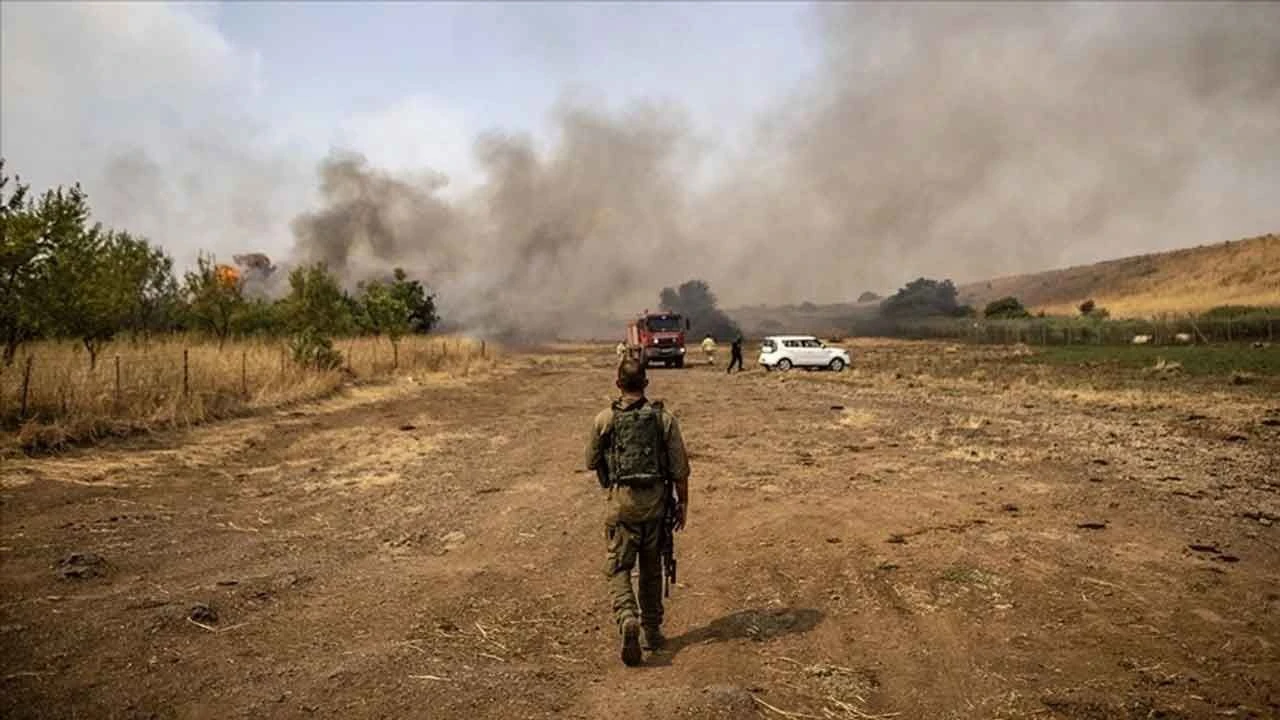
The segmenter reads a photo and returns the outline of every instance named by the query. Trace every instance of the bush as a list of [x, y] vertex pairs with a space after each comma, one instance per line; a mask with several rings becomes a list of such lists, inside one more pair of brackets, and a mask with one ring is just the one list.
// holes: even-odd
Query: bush
[[998, 318], [1007, 319], [1031, 318], [1031, 315], [1017, 298], [1012, 296], [1008, 296], [990, 302], [984, 310], [983, 316], [990, 319]]
[[342, 366], [343, 360], [341, 353], [334, 349], [332, 340], [312, 328], [306, 328], [292, 339], [290, 346], [294, 362], [304, 367], [319, 370], [336, 370]]
[[963, 317], [971, 311], [957, 302], [957, 290], [951, 280], [938, 281], [925, 278], [920, 278], [911, 282], [881, 303], [880, 308], [882, 314], [887, 317], [896, 318], [953, 317]]

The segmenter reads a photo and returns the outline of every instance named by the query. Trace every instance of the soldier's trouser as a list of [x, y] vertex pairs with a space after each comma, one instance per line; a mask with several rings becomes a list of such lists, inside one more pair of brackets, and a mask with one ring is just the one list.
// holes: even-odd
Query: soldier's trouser
[[[608, 545], [607, 574], [615, 619], [619, 625], [628, 618], [639, 618], [643, 626], [653, 628], [660, 626], [663, 620], [661, 560], [659, 550], [659, 541], [662, 521], [659, 519], [643, 523], [611, 523], [606, 526]], [[631, 583], [631, 570], [639, 562], [639, 605]]]

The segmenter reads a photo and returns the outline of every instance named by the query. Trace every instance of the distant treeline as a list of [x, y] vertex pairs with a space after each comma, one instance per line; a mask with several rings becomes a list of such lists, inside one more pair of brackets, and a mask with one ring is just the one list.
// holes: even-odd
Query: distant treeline
[[1108, 311], [1090, 299], [1081, 302], [1077, 316], [1032, 315], [1014, 296], [994, 300], [981, 310], [958, 303], [955, 286], [948, 280], [938, 281], [920, 277], [880, 303], [877, 311], [868, 312], [851, 319], [847, 329], [850, 335], [928, 339], [960, 339], [981, 342], [1020, 342], [1038, 344], [1110, 344], [1131, 342], [1135, 336], [1148, 335], [1152, 343], [1274, 341], [1280, 330], [1280, 306], [1268, 307], [1224, 305], [1200, 314], [1171, 314], [1145, 319], [1112, 319]]
[[11, 364], [21, 344], [38, 339], [75, 339], [84, 345], [93, 366], [103, 346], [121, 335], [141, 340], [156, 334], [198, 331], [224, 342], [231, 337], [262, 335], [290, 337], [298, 362], [335, 368], [341, 361], [329, 338], [339, 335], [371, 334], [388, 336], [394, 346], [405, 333], [428, 333], [437, 322], [434, 297], [398, 268], [387, 281], [361, 284], [355, 294], [347, 292], [323, 263], [295, 268], [290, 274], [288, 293], [276, 300], [247, 297], [242, 279], [231, 269], [202, 254], [195, 268], [177, 276], [170, 255], [147, 239], [93, 222], [87, 197], [79, 185], [47, 191], [37, 196], [19, 178], [6, 176], [0, 158], [0, 338], [3, 342], [3, 364]]

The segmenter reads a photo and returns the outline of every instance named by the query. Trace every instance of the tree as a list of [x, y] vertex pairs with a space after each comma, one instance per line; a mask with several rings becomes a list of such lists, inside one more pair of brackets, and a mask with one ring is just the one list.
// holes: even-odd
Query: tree
[[79, 339], [89, 354], [90, 368], [94, 370], [100, 350], [135, 318], [139, 300], [139, 288], [147, 270], [134, 264], [137, 257], [146, 253], [144, 242], [136, 239], [127, 233], [104, 230], [100, 224], [62, 238], [52, 252], [53, 278], [44, 302], [51, 319], [50, 327], [58, 334]]
[[[45, 278], [45, 268], [49, 243], [44, 224], [34, 202], [29, 199], [29, 187], [16, 177], [10, 178], [4, 174], [4, 161], [0, 157], [0, 329], [4, 342], [3, 363], [11, 366], [19, 344], [38, 333], [40, 306], [35, 296], [38, 287]], [[12, 180], [14, 188], [6, 200], [4, 193]]]
[[412, 332], [424, 334], [431, 332], [439, 320], [435, 306], [435, 296], [427, 294], [422, 284], [416, 280], [409, 280], [403, 268], [395, 268], [389, 290], [390, 294], [404, 305], [408, 311], [410, 328]]
[[217, 338], [221, 349], [229, 335], [239, 313], [243, 312], [246, 302], [239, 283], [225, 281], [213, 257], [202, 254], [198, 256], [196, 269], [185, 274], [185, 289], [188, 312], [194, 321], [214, 334]]
[[959, 317], [966, 314], [967, 309], [957, 303], [957, 290], [950, 280], [937, 281], [925, 278], [919, 278], [912, 281], [881, 303], [880, 308], [882, 314], [888, 317], [903, 318], [915, 318], [941, 316]]
[[310, 329], [328, 337], [350, 331], [355, 326], [350, 299], [339, 285], [336, 278], [329, 273], [326, 263], [320, 263], [294, 268], [289, 275], [290, 292], [283, 300], [284, 317], [290, 330], [295, 333]]
[[858, 296], [857, 301], [859, 303], [867, 303], [877, 301], [882, 299], [881, 296], [874, 292], [870, 291], [865, 291]]
[[984, 317], [991, 319], [1013, 319], [1028, 318], [1032, 316], [1017, 298], [1012, 296], [1008, 296], [990, 302], [983, 311]]
[[133, 312], [128, 324], [135, 334], [148, 339], [153, 332], [173, 328], [181, 301], [178, 284], [173, 272], [173, 260], [163, 249], [152, 245], [144, 238], [134, 238], [124, 233], [118, 247], [120, 272], [127, 278], [133, 294]]
[[739, 326], [718, 307], [716, 297], [705, 281], [694, 279], [681, 284], [678, 289], [664, 288], [660, 294], [660, 309], [666, 312], [679, 313], [688, 319], [695, 332], [699, 334], [709, 334], [721, 341], [732, 340], [741, 334]]
[[401, 338], [413, 328], [410, 310], [403, 300], [395, 295], [389, 286], [376, 281], [360, 285], [361, 295], [360, 301], [361, 323], [371, 333], [387, 336], [393, 348], [393, 367], [398, 367], [398, 348]]
[[1094, 310], [1096, 306], [1095, 301], [1090, 298], [1079, 305], [1078, 308], [1082, 316], [1089, 316]]

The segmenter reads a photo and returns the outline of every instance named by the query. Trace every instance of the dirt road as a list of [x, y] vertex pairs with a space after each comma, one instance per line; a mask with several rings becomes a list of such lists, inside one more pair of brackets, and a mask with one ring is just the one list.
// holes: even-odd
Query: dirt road
[[691, 524], [676, 540], [682, 578], [668, 606], [670, 648], [636, 670], [620, 665], [604, 587], [603, 502], [593, 476], [581, 471], [584, 432], [611, 394], [611, 349], [517, 356], [489, 379], [359, 389], [317, 405], [48, 458], [7, 462], [1, 473], [0, 715], [12, 718], [525, 718], [776, 717], [861, 718], [1172, 718], [1280, 716], [1280, 400], [1229, 388], [1098, 389], [1043, 369], [1005, 376], [997, 353], [924, 344], [856, 345], [854, 369], [840, 375], [652, 371], [652, 390], [680, 416], [693, 459]]

